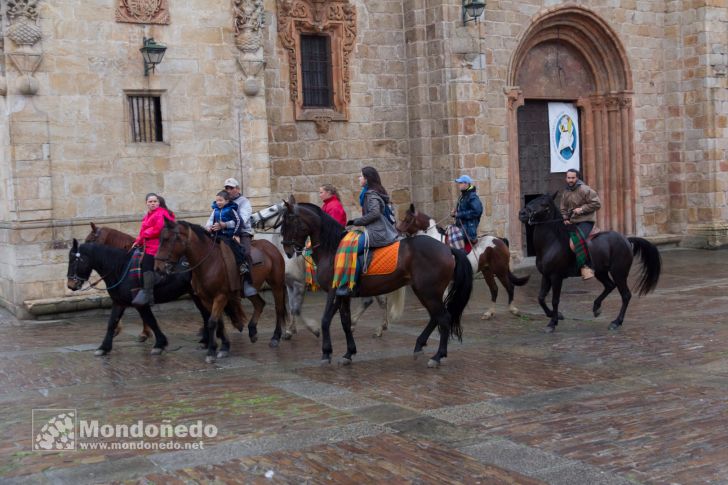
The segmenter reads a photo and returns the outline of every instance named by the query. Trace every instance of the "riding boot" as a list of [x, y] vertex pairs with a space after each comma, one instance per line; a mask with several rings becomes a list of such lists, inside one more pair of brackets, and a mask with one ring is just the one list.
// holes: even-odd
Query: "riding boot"
[[589, 267], [585, 265], [581, 267], [581, 274], [582, 280], [592, 279], [595, 275], [593, 270]]
[[143, 273], [143, 287], [132, 301], [132, 306], [144, 306], [148, 305], [150, 306], [154, 304], [154, 296], [153, 292], [155, 281], [155, 271], [147, 271]]
[[256, 295], [257, 291], [254, 286], [252, 280], [251, 274], [249, 271], [243, 274], [243, 293], [245, 297], [250, 297]]

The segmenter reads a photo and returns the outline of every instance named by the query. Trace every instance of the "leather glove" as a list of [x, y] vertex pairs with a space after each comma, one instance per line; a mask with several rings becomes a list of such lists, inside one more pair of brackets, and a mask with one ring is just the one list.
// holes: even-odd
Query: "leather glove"
[[354, 225], [354, 221], [353, 220], [349, 220], [346, 222], [346, 226], [352, 226]]

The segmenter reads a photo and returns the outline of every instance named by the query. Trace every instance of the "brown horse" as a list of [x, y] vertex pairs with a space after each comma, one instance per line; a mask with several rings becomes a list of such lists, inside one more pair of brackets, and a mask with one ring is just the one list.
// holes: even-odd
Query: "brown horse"
[[[215, 362], [217, 344], [215, 338], [215, 331], [222, 322], [222, 311], [228, 303], [236, 314], [244, 314], [240, 301], [240, 280], [230, 281], [228, 274], [237, 274], [237, 268], [229, 273], [225, 261], [233, 258], [230, 248], [216, 240], [200, 226], [182, 221], [178, 223], [167, 220], [160, 236], [160, 245], [155, 260], [155, 270], [160, 271], [171, 272], [174, 265], [184, 255], [189, 260], [193, 288], [211, 314], [206, 326], [206, 337], [208, 344], [207, 363]], [[253, 263], [251, 275], [254, 287], [259, 290], [265, 281], [273, 291], [276, 313], [276, 327], [269, 345], [277, 348], [282, 334], [282, 327], [286, 322], [286, 295], [284, 259], [275, 246], [266, 240], [254, 241], [251, 253]], [[249, 297], [254, 307], [254, 312], [248, 325], [251, 342], [257, 341], [257, 323], [265, 303], [259, 294]], [[216, 357], [225, 357], [224, 353]]]
[[[483, 275], [486, 283], [490, 290], [492, 302], [491, 307], [482, 315], [481, 319], [491, 319], [495, 314], [495, 306], [498, 294], [498, 287], [495, 281], [496, 276], [508, 293], [509, 312], [515, 315], [520, 315], [518, 308], [513, 305], [514, 291], [514, 286], [521, 286], [527, 283], [529, 276], [518, 278], [510, 270], [510, 253], [506, 240], [489, 236], [481, 237], [468, 255], [474, 274], [480, 271]], [[397, 226], [398, 232], [409, 235], [423, 234], [445, 242], [443, 229], [438, 226], [434, 220], [424, 213], [417, 211], [412, 203], [403, 218]]]
[[[437, 327], [441, 336], [438, 350], [428, 362], [428, 367], [438, 367], [442, 358], [447, 356], [447, 344], [451, 334], [461, 338], [462, 332], [460, 321], [472, 289], [472, 270], [463, 251], [448, 248], [428, 237], [418, 236], [402, 240], [399, 244], [397, 264], [393, 272], [385, 275], [361, 275], [357, 287], [359, 296], [373, 296], [388, 293], [407, 285], [411, 286], [418, 299], [427, 310], [430, 317], [426, 327], [417, 339], [414, 351], [416, 356], [421, 352], [433, 330]], [[322, 336], [322, 362], [330, 364], [332, 349], [330, 331], [331, 321], [335, 313], [339, 311], [347, 342], [347, 351], [340, 361], [345, 365], [351, 364], [356, 348], [351, 327], [350, 296], [336, 296], [336, 288], [332, 288], [335, 254], [343, 236], [342, 227], [318, 206], [306, 203], [297, 204], [292, 195], [286, 205], [286, 213], [281, 227], [282, 243], [288, 258], [303, 251], [310, 236], [312, 257], [317, 266], [317, 281], [320, 287], [328, 292], [326, 306], [321, 324]], [[452, 280], [453, 284], [443, 303], [443, 294]]]

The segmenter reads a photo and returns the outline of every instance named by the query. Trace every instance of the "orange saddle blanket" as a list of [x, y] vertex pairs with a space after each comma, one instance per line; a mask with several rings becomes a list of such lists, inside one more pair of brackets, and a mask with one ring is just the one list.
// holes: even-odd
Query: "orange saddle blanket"
[[367, 268], [366, 275], [383, 275], [393, 273], [397, 266], [400, 241], [398, 241], [388, 246], [378, 248], [374, 250], [371, 262]]

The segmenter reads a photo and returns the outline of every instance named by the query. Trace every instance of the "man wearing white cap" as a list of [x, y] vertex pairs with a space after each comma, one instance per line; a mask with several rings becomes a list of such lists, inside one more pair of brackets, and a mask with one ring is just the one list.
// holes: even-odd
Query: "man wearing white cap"
[[466, 236], [465, 247], [466, 252], [469, 252], [471, 248], [477, 241], [477, 230], [483, 211], [483, 206], [478, 196], [472, 179], [467, 175], [462, 175], [455, 180], [461, 193], [455, 209], [451, 212], [451, 216], [455, 218], [455, 222], [457, 226], [461, 227]]
[[[252, 213], [252, 208], [248, 199], [241, 194], [240, 184], [236, 178], [227, 178], [224, 183], [224, 188], [230, 196], [230, 200], [237, 205], [241, 223], [238, 233], [240, 240], [240, 244], [244, 251], [246, 262], [240, 268], [244, 275], [243, 286], [243, 290], [246, 297], [255, 295], [257, 292], [253, 285], [251, 276], [252, 264], [250, 257], [251, 249], [251, 243], [254, 232], [252, 228], [250, 220]], [[220, 223], [213, 224], [213, 220], [209, 220], [208, 224], [213, 230], [217, 230]], [[234, 228], [234, 221], [228, 221], [224, 223], [230, 229]]]

